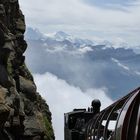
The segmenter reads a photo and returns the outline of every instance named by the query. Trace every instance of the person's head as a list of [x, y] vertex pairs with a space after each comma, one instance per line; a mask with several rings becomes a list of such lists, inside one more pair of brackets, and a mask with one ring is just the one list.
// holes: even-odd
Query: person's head
[[100, 111], [101, 104], [100, 100], [96, 99], [94, 99], [91, 104], [92, 107], [94, 111]]

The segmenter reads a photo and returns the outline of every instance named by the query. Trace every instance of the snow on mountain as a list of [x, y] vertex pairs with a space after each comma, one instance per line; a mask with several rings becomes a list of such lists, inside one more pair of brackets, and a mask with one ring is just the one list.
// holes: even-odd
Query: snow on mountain
[[26, 31], [25, 36], [26, 39], [35, 40], [42, 40], [46, 39], [46, 36], [37, 29], [35, 28], [36, 29], [28, 27]]
[[89, 51], [93, 51], [93, 48], [90, 47], [96, 43], [92, 43], [94, 42], [87, 39], [84, 39], [76, 38], [62, 31], [57, 31], [59, 32], [49, 34], [45, 34], [45, 35], [40, 32], [37, 29], [27, 28], [26, 37], [26, 39], [32, 41], [30, 40], [35, 40], [39, 42], [41, 42], [41, 46], [46, 48], [46, 51], [48, 51], [52, 53], [54, 52], [69, 51], [69, 53], [74, 54], [81, 54], [85, 53]]
[[129, 67], [119, 62], [120, 61], [114, 58], [111, 58], [111, 60], [117, 64], [117, 65], [125, 70], [129, 71], [131, 69]]
[[[66, 46], [63, 48], [67, 48], [65, 47], [67, 46], [75, 48], [78, 48], [82, 46], [83, 48], [83, 46], [88, 47], [86, 46], [90, 47], [98, 45], [101, 46], [102, 44], [102, 49], [111, 48], [111, 47], [116, 48], [128, 48], [132, 47], [128, 45], [124, 40], [120, 38], [116, 38], [110, 41], [106, 40], [102, 40], [102, 38], [100, 41], [95, 39], [96, 40], [91, 40], [87, 39], [79, 38], [76, 37], [66, 33], [62, 31], [60, 31], [53, 33], [49, 33], [45, 34], [41, 33], [38, 29], [28, 28], [27, 27], [26, 35], [26, 39], [29, 40], [40, 40], [44, 41], [44, 46]], [[137, 53], [140, 53], [140, 47], [138, 46], [132, 46], [133, 50]], [[47, 44], [49, 45], [46, 45]]]
[[112, 47], [115, 48], [130, 48], [128, 44], [128, 43], [123, 40], [119, 38], [115, 38], [115, 39], [111, 41], [105, 40], [104, 40], [98, 43], [106, 46], [105, 47], [105, 48], [103, 49]]
[[[106, 87], [108, 92], [108, 95], [113, 98], [118, 98], [124, 93], [126, 93], [130, 90], [139, 86], [140, 80], [140, 68], [139, 64], [140, 60], [140, 54], [136, 54], [131, 48], [126, 47], [127, 44], [122, 40], [118, 39], [118, 42], [109, 41], [105, 40], [101, 43], [95, 44], [96, 41], [92, 41], [84, 39], [77, 38], [70, 35], [66, 33], [61, 31], [56, 33], [50, 34], [45, 35], [40, 33], [36, 30], [29, 30], [31, 31], [26, 33], [26, 38], [29, 45], [28, 50], [26, 53], [27, 63], [34, 73], [42, 73], [49, 72], [66, 81], [70, 84], [80, 88], [84, 91], [94, 87], [101, 88]], [[112, 46], [117, 43], [116, 47]], [[44, 59], [45, 63], [42, 61]]]
[[89, 45], [93, 45], [96, 43], [93, 43], [93, 41], [87, 39], [83, 39], [75, 37], [66, 33], [62, 31], [59, 31], [55, 33], [52, 37], [52, 39], [59, 41], [66, 41], [66, 40], [70, 42], [75, 46], [79, 47], [81, 45], [86, 45], [84, 46]]
[[71, 39], [71, 36], [62, 31], [59, 31], [55, 33], [53, 37], [54, 39], [58, 41], [62, 41]]
[[29, 39], [36, 40], [41, 39], [45, 40], [45, 39], [47, 40], [48, 39], [60, 42], [68, 41], [72, 43], [72, 44], [76, 46], [77, 44], [77, 46], [84, 45], [95, 45], [96, 42], [94, 42], [88, 39], [83, 39], [75, 37], [64, 32], [63, 31], [59, 31], [55, 33], [51, 33], [45, 34], [41, 33], [38, 29], [28, 28], [27, 29], [26, 34], [26, 38]]

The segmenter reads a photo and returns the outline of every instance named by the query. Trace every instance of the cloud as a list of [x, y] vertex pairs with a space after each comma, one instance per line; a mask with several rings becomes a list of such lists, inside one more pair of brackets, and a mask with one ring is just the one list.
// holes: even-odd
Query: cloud
[[106, 8], [110, 8], [116, 10], [124, 10], [128, 7], [132, 6], [136, 6], [136, 2], [139, 0], [124, 0], [126, 1], [118, 0], [107, 0], [109, 1], [103, 0], [83, 0], [84, 2], [91, 5], [95, 5], [99, 7]]
[[[140, 43], [138, 38], [140, 31], [139, 33], [140, 25], [140, 8], [139, 1], [137, 1], [137, 6], [132, 6], [126, 7], [127, 11], [125, 12], [121, 10], [116, 10], [108, 8], [104, 9], [99, 7], [95, 5], [89, 5], [85, 3], [81, 0], [60, 0], [62, 1], [54, 0], [42, 0], [38, 1], [30, 0], [20, 0], [21, 8], [23, 9], [25, 16], [26, 14], [26, 19], [28, 26], [38, 27], [44, 32], [51, 32], [61, 30], [63, 30], [76, 35], [91, 38], [91, 36], [104, 37], [108, 38], [117, 37], [121, 37], [132, 43], [136, 42]], [[118, 1], [121, 3], [125, 3]]]
[[55, 131], [56, 139], [57, 140], [63, 140], [64, 138], [63, 139], [64, 119], [64, 113], [72, 111], [75, 108], [86, 108], [89, 106], [90, 106], [92, 100], [96, 98], [100, 99], [102, 104], [102, 108], [104, 108], [111, 104], [112, 102], [112, 100], [107, 96], [105, 92], [106, 90], [105, 88], [99, 89], [94, 88], [92, 89], [88, 89], [87, 91], [83, 92], [79, 87], [75, 87], [71, 85], [70, 85], [65, 81], [61, 79], [50, 73], [47, 73], [43, 74], [34, 74], [35, 81], [37, 85], [38, 89], [38, 90], [49, 105], [53, 116], [53, 126]]

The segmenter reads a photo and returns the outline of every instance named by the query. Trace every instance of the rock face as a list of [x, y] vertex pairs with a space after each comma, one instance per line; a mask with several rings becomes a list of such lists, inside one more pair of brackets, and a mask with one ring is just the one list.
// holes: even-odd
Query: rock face
[[27, 68], [25, 64], [25, 57], [23, 54], [27, 47], [26, 41], [24, 39], [25, 25], [24, 16], [21, 11], [19, 7], [18, 0], [0, 0], [0, 140], [54, 140], [54, 135], [51, 123], [51, 114], [48, 106], [36, 90], [36, 86], [34, 82], [31, 74]]

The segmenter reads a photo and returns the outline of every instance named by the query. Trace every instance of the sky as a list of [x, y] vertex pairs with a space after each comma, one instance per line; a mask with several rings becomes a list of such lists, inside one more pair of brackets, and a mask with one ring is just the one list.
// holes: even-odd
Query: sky
[[40, 0], [36, 1], [32, 0], [19, 0], [20, 2], [21, 8], [25, 14], [27, 26], [30, 26], [36, 28], [40, 28], [38, 29], [45, 33], [55, 32], [61, 30], [80, 37], [91, 39], [99, 38], [103, 38], [109, 40], [114, 40], [120, 38], [131, 45], [139, 45], [140, 43], [139, 37], [140, 31], [140, 0], [124, 0], [126, 1], [120, 0], [78, 0]]

